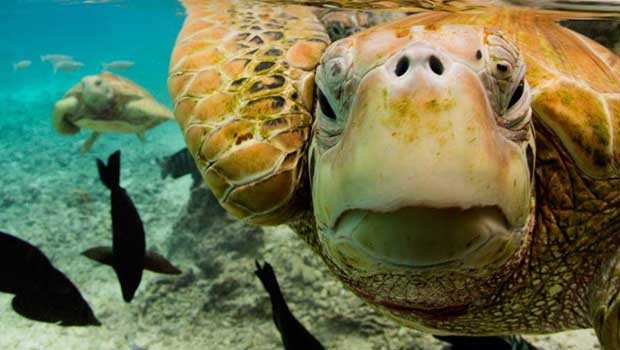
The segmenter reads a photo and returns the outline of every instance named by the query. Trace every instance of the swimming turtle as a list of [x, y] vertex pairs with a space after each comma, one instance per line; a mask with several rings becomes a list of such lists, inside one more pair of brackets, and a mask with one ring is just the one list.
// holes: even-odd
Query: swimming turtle
[[[570, 329], [594, 327], [604, 349], [620, 349], [620, 236], [620, 63], [620, 58], [599, 44], [556, 23], [563, 13], [505, 6], [455, 12], [433, 11], [393, 19], [333, 42], [323, 20], [331, 10], [272, 2], [185, 0], [188, 14], [172, 54], [168, 85], [188, 148], [210, 189], [229, 213], [250, 223], [262, 225], [289, 224], [350, 290], [373, 306], [405, 325], [435, 334], [484, 335], [555, 332]], [[413, 1], [359, 1], [331, 0], [324, 3], [362, 9]], [[348, 26], [360, 14], [352, 10], [343, 25]]]
[[158, 102], [146, 90], [130, 80], [108, 72], [104, 72], [99, 74], [86, 76], [78, 83], [67, 91], [63, 97], [55, 104], [53, 112], [53, 125], [56, 131], [61, 134], [74, 134], [79, 132], [82, 127], [93, 131], [81, 147], [82, 154], [88, 152], [101, 133], [107, 132], [126, 133], [135, 133], [143, 142], [145, 131], [165, 121], [174, 119], [173, 113], [167, 108]]

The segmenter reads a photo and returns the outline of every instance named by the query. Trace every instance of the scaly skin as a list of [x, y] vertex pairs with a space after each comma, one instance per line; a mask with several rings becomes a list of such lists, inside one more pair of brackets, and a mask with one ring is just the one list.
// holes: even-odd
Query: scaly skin
[[341, 10], [323, 9], [318, 13], [318, 18], [324, 26], [332, 41], [338, 40], [374, 26], [404, 17], [407, 15], [404, 11], [392, 11], [382, 10], [372, 11], [350, 10]]
[[280, 224], [302, 209], [307, 203], [301, 184], [307, 142], [312, 121], [314, 70], [321, 54], [331, 41], [312, 9], [298, 6], [274, 7], [262, 4], [247, 5], [242, 1], [186, 1], [188, 16], [171, 59], [169, 85], [170, 93], [175, 102], [175, 109], [188, 144], [206, 181], [222, 205], [236, 216], [257, 224]]
[[[444, 332], [462, 334], [484, 335], [526, 333], [551, 333], [564, 330], [593, 327], [592, 305], [598, 305], [618, 292], [620, 275], [615, 269], [616, 277], [611, 281], [602, 268], [617, 257], [620, 241], [615, 234], [620, 227], [620, 180], [592, 180], [584, 178], [573, 162], [557, 144], [549, 140], [549, 132], [542, 131], [543, 125], [537, 124], [536, 211], [536, 224], [529, 238], [528, 249], [511, 268], [507, 266], [506, 275], [499, 275], [489, 280], [472, 280], [458, 284], [447, 284], [457, 276], [446, 275], [441, 281], [448, 293], [443, 294], [448, 304], [454, 304], [473, 295], [480, 301], [457, 308], [425, 312], [404, 308], [400, 310], [389, 309], [378, 305], [379, 309], [414, 327], [436, 334]], [[417, 283], [421, 286], [431, 283], [440, 276], [425, 277], [415, 279], [394, 277], [390, 280], [377, 280], [371, 289], [377, 293], [371, 296], [363, 294], [352, 284], [352, 290], [372, 304], [374, 299]], [[294, 227], [302, 233], [306, 229], [304, 237], [316, 237], [314, 226], [297, 223]], [[328, 257], [326, 261], [332, 270], [339, 270]]]
[[609, 261], [605, 263], [601, 273], [591, 289], [593, 292], [591, 298], [591, 312], [595, 329], [599, 338], [605, 349], [616, 349], [620, 348], [619, 328], [620, 314], [620, 252], [616, 251], [615, 255]]
[[[397, 274], [356, 275], [355, 267], [343, 269], [336, 264], [329, 253], [321, 253], [334, 272], [360, 296], [406, 324], [438, 333], [442, 331], [473, 334], [550, 332], [596, 326], [605, 349], [617, 349], [618, 336], [617, 321], [617, 270], [605, 268], [618, 252], [618, 195], [616, 133], [620, 109], [616, 106], [620, 98], [620, 78], [617, 72], [618, 58], [591, 41], [581, 37], [571, 38], [573, 34], [546, 20], [536, 21], [526, 11], [510, 14], [500, 12], [497, 17], [454, 15], [435, 13], [425, 14], [384, 26], [397, 32], [412, 25], [429, 23], [433, 26], [452, 23], [483, 24], [503, 28], [523, 48], [528, 67], [528, 80], [533, 87], [533, 104], [537, 146], [535, 227], [524, 239], [526, 250], [518, 252], [499, 273], [479, 279], [473, 277], [464, 279], [459, 272], [437, 272], [417, 275]], [[429, 288], [444, 297], [431, 305], [421, 302], [411, 307], [399, 306], [403, 299], [413, 300]], [[604, 304], [604, 322], [594, 322], [595, 315]], [[306, 233], [304, 237], [312, 237], [313, 233]]]
[[322, 7], [327, 3], [332, 7], [363, 10], [371, 9], [415, 11], [426, 10], [449, 11], [454, 12], [469, 9], [474, 9], [485, 6], [497, 6], [505, 4], [500, 0], [443, 0], [435, 1], [413, 0], [333, 0], [326, 1], [324, 0], [258, 0], [262, 2], [274, 4], [281, 4], [286, 3]]
[[[512, 141], [524, 148], [524, 142], [535, 141], [535, 187], [527, 203], [504, 205], [516, 207], [515, 222], [522, 222], [523, 208], [532, 205], [518, 246], [508, 246], [511, 253], [499, 268], [481, 268], [470, 261], [470, 270], [457, 266], [452, 269], [417, 271], [389, 268], [382, 273], [365, 271], [372, 260], [343, 263], [326, 246], [326, 239], [317, 229], [317, 214], [310, 206], [308, 176], [304, 170], [310, 126], [316, 113], [313, 81], [318, 59], [330, 42], [320, 24], [343, 15], [297, 6], [281, 6], [231, 1], [217, 2], [186, 1], [189, 14], [172, 57], [169, 85], [177, 116], [193, 155], [215, 195], [229, 212], [250, 222], [262, 224], [288, 223], [324, 260], [331, 270], [356, 294], [401, 323], [434, 333], [480, 335], [551, 332], [595, 326], [605, 350], [618, 350], [619, 279], [617, 230], [620, 224], [620, 185], [617, 156], [620, 138], [615, 137], [620, 126], [620, 60], [604, 48], [553, 23], [554, 17], [527, 11], [489, 9], [484, 16], [428, 12], [353, 35], [361, 44], [379, 30], [392, 31], [401, 42], [393, 43], [389, 37], [374, 42], [407, 46], [403, 38], [412, 26], [423, 25], [430, 32], [448, 24], [475, 24], [503, 30], [522, 52], [527, 66], [527, 80], [531, 86], [534, 137], [528, 133], [530, 123], [521, 125], [521, 133], [511, 134]], [[345, 109], [359, 102], [356, 88], [344, 80], [343, 92]], [[266, 75], [254, 70], [264, 62], [273, 62], [267, 72], [285, 78], [267, 89]], [[250, 41], [265, 30], [262, 25], [272, 25], [284, 38]], [[284, 102], [267, 104], [261, 109], [247, 109], [258, 97], [252, 89], [271, 101], [281, 96]], [[511, 94], [498, 98], [497, 91], [488, 93], [494, 109], [505, 105]], [[386, 6], [391, 2], [341, 1], [345, 5], [367, 7], [371, 3]], [[282, 50], [280, 55], [269, 59], [260, 54], [274, 46]], [[370, 188], [360, 183], [346, 194], [355, 197], [360, 190]], [[374, 56], [352, 57], [372, 67]], [[270, 180], [287, 173], [287, 180], [271, 187]], [[308, 174], [320, 169], [311, 157]], [[403, 134], [412, 129], [409, 121], [403, 121]], [[295, 14], [282, 24], [283, 12]], [[370, 92], [364, 97], [372, 101], [379, 94]], [[280, 128], [264, 130], [277, 120]], [[498, 123], [507, 130], [511, 126], [499, 118]], [[385, 174], [399, 174], [399, 169], [388, 169]], [[344, 15], [341, 24], [355, 23]], [[276, 141], [282, 135], [290, 135], [285, 142]], [[302, 51], [295, 48], [313, 44]], [[414, 132], [404, 138], [416, 139]]]

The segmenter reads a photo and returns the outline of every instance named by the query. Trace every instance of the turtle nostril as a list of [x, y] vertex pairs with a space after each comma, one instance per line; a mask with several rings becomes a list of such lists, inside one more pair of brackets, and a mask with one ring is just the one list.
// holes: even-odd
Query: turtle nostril
[[395, 72], [396, 76], [400, 77], [406, 73], [409, 67], [409, 61], [408, 57], [404, 56], [398, 60], [395, 70]]
[[435, 74], [439, 75], [443, 74], [443, 65], [437, 56], [431, 56], [431, 58], [429, 58], [428, 63], [431, 67], [431, 69]]
[[443, 71], [444, 71], [444, 67], [440, 59], [433, 55], [434, 56], [430, 56], [429, 63], [431, 70], [438, 75], [442, 75]]

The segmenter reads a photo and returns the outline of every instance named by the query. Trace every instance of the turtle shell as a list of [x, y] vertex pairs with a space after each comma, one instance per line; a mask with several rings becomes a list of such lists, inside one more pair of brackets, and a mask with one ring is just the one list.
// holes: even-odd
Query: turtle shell
[[58, 118], [62, 118], [62, 122], [55, 123], [59, 132], [70, 131], [76, 132], [83, 128], [98, 132], [113, 132], [140, 133], [172, 117], [172, 113], [164, 106], [157, 102], [152, 95], [143, 88], [130, 80], [108, 72], [104, 72], [97, 75], [87, 76], [64, 94], [62, 101], [73, 100], [77, 102], [75, 107], [64, 113], [54, 113]]

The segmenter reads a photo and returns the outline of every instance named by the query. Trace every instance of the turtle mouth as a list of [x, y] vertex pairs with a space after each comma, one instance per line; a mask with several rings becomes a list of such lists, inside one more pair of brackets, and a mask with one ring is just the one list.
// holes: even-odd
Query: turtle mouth
[[498, 206], [485, 206], [466, 209], [456, 208], [434, 208], [419, 206], [412, 206], [385, 213], [359, 209], [345, 211], [339, 218], [332, 230], [321, 230], [322, 238], [340, 263], [356, 266], [370, 272], [383, 267], [415, 269], [422, 269], [447, 267], [478, 268], [501, 265], [512, 256], [519, 245], [519, 237], [510, 226], [505, 215]]

